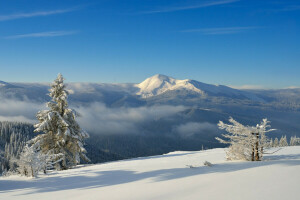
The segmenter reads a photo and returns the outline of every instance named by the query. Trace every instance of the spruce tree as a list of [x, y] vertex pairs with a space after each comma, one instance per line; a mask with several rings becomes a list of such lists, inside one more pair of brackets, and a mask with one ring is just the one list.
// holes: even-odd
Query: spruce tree
[[277, 137], [274, 139], [273, 147], [278, 147], [279, 145], [279, 141]]
[[267, 119], [263, 119], [261, 123], [254, 126], [245, 126], [231, 118], [229, 120], [230, 124], [226, 124], [221, 121], [218, 124], [219, 128], [227, 131], [229, 133], [221, 135], [229, 140], [224, 140], [220, 138], [215, 138], [220, 142], [226, 144], [230, 144], [227, 152], [227, 158], [230, 160], [245, 160], [258, 161], [262, 159], [264, 151], [264, 149], [268, 147], [269, 141], [265, 134], [265, 133], [275, 130], [270, 128], [269, 122]]
[[288, 144], [286, 136], [282, 136], [280, 140], [279, 141], [279, 146], [282, 147], [288, 146]]
[[63, 156], [62, 160], [56, 163], [55, 168], [58, 170], [63, 169], [67, 169], [80, 163], [80, 158], [84, 159], [85, 161], [89, 161], [85, 154], [86, 152], [85, 148], [83, 147], [84, 139], [89, 136], [86, 132], [81, 129], [79, 125], [76, 121], [77, 114], [72, 109], [68, 108], [68, 104], [67, 100], [68, 94], [66, 87], [64, 83], [64, 77], [60, 73], [51, 85], [50, 93], [49, 96], [53, 99], [47, 103], [48, 110], [39, 111], [37, 114], [38, 123], [34, 125], [35, 129], [35, 132], [44, 132], [44, 134], [39, 135], [31, 141], [34, 143], [39, 143], [40, 148], [43, 154], [49, 154], [50, 151], [53, 154], [62, 154]]

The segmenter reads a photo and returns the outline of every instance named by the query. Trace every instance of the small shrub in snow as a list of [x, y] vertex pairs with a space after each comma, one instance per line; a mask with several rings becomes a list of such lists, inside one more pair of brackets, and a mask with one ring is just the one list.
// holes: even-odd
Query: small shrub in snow
[[197, 166], [190, 165], [186, 165], [187, 167], [192, 168], [197, 168]]
[[213, 164], [207, 161], [206, 160], [203, 164], [206, 166], [207, 166], [211, 167], [212, 165]]
[[39, 172], [42, 171], [46, 174], [47, 169], [51, 169], [55, 163], [59, 162], [62, 160], [63, 154], [54, 154], [51, 152], [46, 153], [48, 154], [43, 154], [39, 149], [37, 144], [35, 144], [30, 146], [28, 145], [25, 146], [21, 154], [19, 159], [16, 159], [16, 163], [18, 166], [17, 171], [22, 175], [32, 177], [36, 177]]

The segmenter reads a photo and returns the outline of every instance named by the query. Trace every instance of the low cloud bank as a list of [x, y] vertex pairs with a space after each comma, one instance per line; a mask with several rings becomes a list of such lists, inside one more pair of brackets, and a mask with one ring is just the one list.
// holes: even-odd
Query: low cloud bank
[[181, 135], [182, 136], [187, 137], [192, 136], [196, 134], [200, 134], [206, 133], [217, 132], [218, 130], [217, 126], [214, 124], [213, 124], [206, 122], [201, 123], [195, 122], [188, 122], [188, 123], [177, 125], [179, 126], [175, 126], [174, 131]]
[[37, 121], [35, 117], [37, 112], [40, 110], [46, 109], [46, 107], [44, 103], [39, 103], [27, 101], [23, 101], [10, 99], [1, 99], [0, 102], [0, 121], [11, 121], [15, 122], [17, 121], [19, 122], [36, 123]]
[[[89, 132], [97, 134], [137, 134], [143, 132], [142, 125], [150, 121], [154, 121], [172, 116], [186, 109], [184, 106], [158, 106], [144, 107], [130, 108], [126, 107], [112, 108], [107, 107], [102, 103], [96, 102], [86, 106], [80, 106], [70, 107], [75, 109], [82, 116], [77, 118], [78, 121], [82, 128]], [[32, 124], [37, 123], [36, 113], [41, 110], [47, 109], [45, 103], [39, 103], [27, 101], [12, 100], [2, 99], [0, 106], [0, 121], [14, 121], [32, 123]]]
[[[78, 121], [82, 128], [91, 133], [98, 134], [138, 134], [146, 132], [145, 125], [150, 126], [161, 120], [165, 120], [172, 117], [178, 113], [188, 108], [181, 106], [175, 106], [165, 105], [145, 107], [147, 106], [139, 107], [125, 107], [111, 108], [100, 102], [96, 102], [86, 106], [80, 106], [70, 107], [75, 109], [82, 116], [77, 118]], [[0, 106], [0, 121], [12, 121], [25, 122], [34, 124], [37, 123], [36, 113], [41, 110], [47, 109], [45, 103], [39, 103], [27, 101], [12, 100], [2, 99]], [[178, 134], [183, 137], [189, 137], [198, 134], [209, 133], [218, 131], [216, 125], [206, 122], [201, 123], [195, 122], [187, 122], [187, 123], [171, 125], [169, 131]]]
[[129, 107], [110, 108], [106, 107], [103, 103], [94, 103], [87, 107], [77, 107], [76, 110], [83, 116], [78, 119], [83, 128], [94, 133], [103, 134], [137, 134], [143, 131], [140, 127], [142, 123], [168, 117], [186, 109], [184, 106], [155, 106], [147, 107], [127, 108]]

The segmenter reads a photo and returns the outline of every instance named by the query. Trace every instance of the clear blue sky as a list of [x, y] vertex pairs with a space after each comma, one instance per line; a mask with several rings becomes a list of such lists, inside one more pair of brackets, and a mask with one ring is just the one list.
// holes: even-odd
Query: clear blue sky
[[232, 85], [256, 85], [271, 88], [279, 88], [291, 86], [300, 86], [300, 1], [295, 0], [161, 0], [21, 0], [0, 0], [0, 80], [11, 82], [51, 82], [60, 71], [68, 81], [77, 82], [139, 82], [148, 77], [158, 73], [168, 75], [180, 79], [189, 78], [208, 83]]

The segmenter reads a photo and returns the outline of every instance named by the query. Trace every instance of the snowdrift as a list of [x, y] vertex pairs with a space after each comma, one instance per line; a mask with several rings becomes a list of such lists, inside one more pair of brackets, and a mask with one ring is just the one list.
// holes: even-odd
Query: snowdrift
[[[13, 176], [0, 178], [0, 199], [20, 199], [24, 200], [29, 199], [52, 199], [87, 199], [91, 200], [95, 199], [104, 199], [108, 200], [119, 199], [138, 200], [143, 199], [193, 199], [197, 200], [202, 199], [235, 200], [251, 200], [255, 199], [268, 200], [285, 199], [294, 200], [299, 199], [300, 167], [300, 147], [286, 147], [273, 154], [269, 154], [264, 157], [264, 161], [258, 162], [226, 161], [224, 149], [215, 149], [203, 151], [187, 152], [174, 152], [159, 156], [146, 157], [102, 164], [92, 165], [82, 165], [70, 170], [57, 172], [52, 172], [46, 175], [41, 175], [36, 179], [30, 179], [23, 177]], [[204, 166], [205, 161], [212, 163], [212, 166]]]

